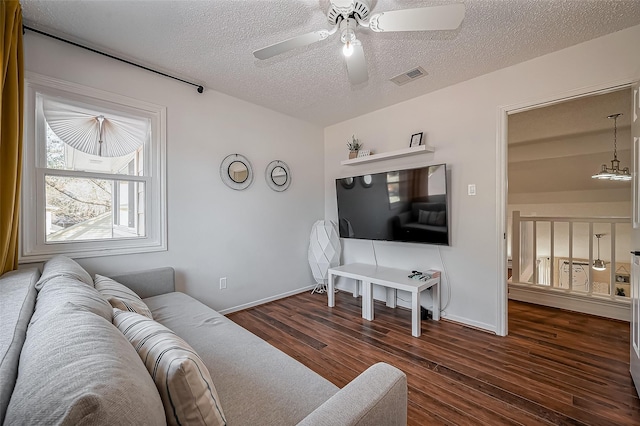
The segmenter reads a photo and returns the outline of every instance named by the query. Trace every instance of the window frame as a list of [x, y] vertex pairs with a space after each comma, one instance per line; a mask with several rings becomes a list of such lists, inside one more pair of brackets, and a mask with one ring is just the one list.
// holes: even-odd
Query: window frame
[[[28, 72], [25, 79], [24, 143], [23, 151], [21, 226], [19, 263], [43, 261], [57, 254], [65, 254], [76, 258], [151, 252], [167, 250], [166, 179], [166, 107], [134, 99], [113, 93]], [[150, 118], [151, 139], [144, 144], [143, 161], [145, 165], [145, 176], [99, 173], [46, 168], [46, 148], [42, 142], [46, 139], [43, 114], [37, 114], [36, 93], [46, 96], [61, 97], [71, 101], [75, 101], [143, 116]], [[46, 214], [45, 175], [73, 177], [89, 177], [114, 181], [114, 186], [123, 181], [145, 183], [145, 236], [132, 238], [55, 242], [46, 242], [45, 227]]]

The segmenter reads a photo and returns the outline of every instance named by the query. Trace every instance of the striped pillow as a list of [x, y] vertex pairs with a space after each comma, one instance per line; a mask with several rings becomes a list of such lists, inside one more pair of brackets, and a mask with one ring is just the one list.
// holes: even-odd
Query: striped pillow
[[117, 308], [126, 311], [135, 312], [145, 316], [153, 320], [152, 314], [148, 307], [136, 293], [122, 284], [119, 283], [110, 278], [96, 274], [94, 279], [95, 287], [109, 302], [113, 308]]
[[170, 330], [157, 322], [135, 313], [114, 309], [113, 323], [130, 341], [138, 353], [155, 383], [162, 399], [168, 425], [227, 425], [220, 403], [218, 395], [206, 366], [195, 351], [183, 340]]

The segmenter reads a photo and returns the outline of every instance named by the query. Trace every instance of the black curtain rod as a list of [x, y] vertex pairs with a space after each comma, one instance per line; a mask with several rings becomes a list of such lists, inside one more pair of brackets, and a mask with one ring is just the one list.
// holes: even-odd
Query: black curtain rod
[[172, 79], [197, 87], [197, 93], [203, 93], [204, 87], [201, 85], [158, 71], [136, 63], [112, 55], [77, 43], [57, 36], [34, 28], [23, 25], [23, 30], [27, 30], [46, 36], [87, 50], [125, 63]]

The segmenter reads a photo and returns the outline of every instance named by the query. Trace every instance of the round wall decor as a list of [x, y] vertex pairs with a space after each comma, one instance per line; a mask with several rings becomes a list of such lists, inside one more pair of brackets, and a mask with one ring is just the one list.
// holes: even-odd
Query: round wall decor
[[229, 187], [235, 190], [243, 190], [251, 185], [253, 178], [253, 173], [251, 165], [247, 158], [239, 154], [229, 154], [222, 162], [220, 166], [220, 175], [223, 182]]
[[354, 177], [346, 177], [339, 180], [342, 186], [346, 189], [350, 189], [354, 187], [355, 185], [355, 181]]
[[289, 186], [291, 182], [291, 173], [287, 164], [279, 160], [273, 160], [267, 167], [265, 171], [265, 179], [269, 187], [273, 190], [279, 192], [285, 191]]
[[373, 184], [373, 180], [372, 175], [368, 174], [360, 177], [361, 179], [361, 183], [363, 187], [368, 188], [372, 186]]

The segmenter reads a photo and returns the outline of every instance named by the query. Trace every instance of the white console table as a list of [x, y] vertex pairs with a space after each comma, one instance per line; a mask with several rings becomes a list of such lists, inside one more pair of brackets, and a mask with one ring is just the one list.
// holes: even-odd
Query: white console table
[[434, 277], [426, 281], [416, 280], [408, 277], [410, 271], [367, 264], [355, 263], [328, 269], [328, 307], [335, 307], [335, 276], [341, 276], [356, 280], [356, 285], [353, 297], [357, 297], [358, 281], [362, 286], [362, 317], [370, 321], [374, 320], [373, 283], [387, 288], [387, 306], [395, 308], [397, 290], [403, 290], [411, 293], [412, 327], [412, 333], [413, 337], [420, 337], [421, 331], [420, 292], [431, 287], [433, 303], [433, 320], [439, 320], [440, 308], [440, 298], [439, 294], [440, 276]]

